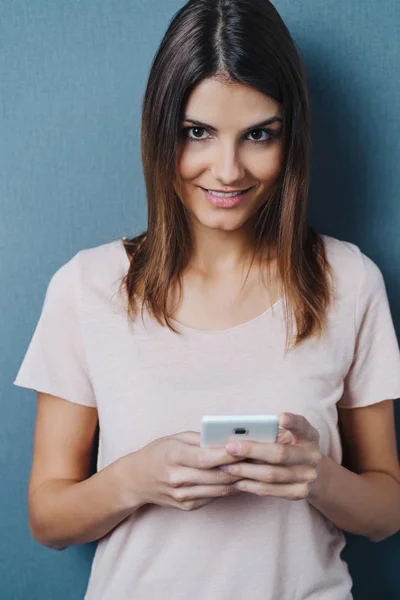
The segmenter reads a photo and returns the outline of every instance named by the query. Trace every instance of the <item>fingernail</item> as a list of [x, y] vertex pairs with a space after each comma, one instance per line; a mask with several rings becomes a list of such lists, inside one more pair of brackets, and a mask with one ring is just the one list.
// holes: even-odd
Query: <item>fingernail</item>
[[235, 443], [228, 443], [226, 446], [227, 451], [231, 453], [236, 455], [240, 454], [240, 452], [241, 448], [239, 444]]
[[284, 426], [289, 427], [293, 424], [293, 419], [291, 414], [287, 413], [286, 413], [284, 417]]
[[231, 470], [231, 466], [229, 465], [224, 465], [220, 467], [220, 471], [221, 470], [225, 472], [230, 472]]

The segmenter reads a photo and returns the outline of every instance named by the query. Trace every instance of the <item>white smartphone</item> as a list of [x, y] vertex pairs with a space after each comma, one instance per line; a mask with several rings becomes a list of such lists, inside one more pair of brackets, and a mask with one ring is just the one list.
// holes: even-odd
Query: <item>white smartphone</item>
[[278, 416], [273, 414], [245, 414], [241, 415], [205, 415], [202, 419], [201, 438], [200, 447], [223, 447], [229, 441], [247, 440], [261, 442], [275, 442], [277, 438], [279, 428], [278, 421]]

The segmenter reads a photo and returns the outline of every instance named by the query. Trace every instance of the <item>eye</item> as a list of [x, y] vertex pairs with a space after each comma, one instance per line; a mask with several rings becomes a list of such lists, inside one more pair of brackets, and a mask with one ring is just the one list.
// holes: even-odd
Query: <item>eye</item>
[[207, 138], [200, 138], [196, 136], [194, 138], [188, 135], [191, 130], [194, 132], [205, 132], [207, 131], [203, 128], [199, 127], [195, 126], [197, 127], [187, 127], [183, 129], [183, 131], [187, 138], [191, 141], [201, 141]]
[[[208, 137], [202, 137], [202, 132], [207, 133], [207, 130], [204, 128], [196, 126], [186, 127], [182, 129], [182, 133], [184, 138], [191, 142], [198, 142], [205, 141]], [[246, 141], [250, 141], [256, 144], [261, 144], [270, 143], [273, 139], [278, 137], [278, 133], [272, 130], [266, 129], [254, 129], [249, 131], [247, 135], [253, 135], [255, 134], [259, 136], [260, 134], [266, 136], [262, 139], [252, 139], [247, 138]], [[194, 135], [194, 137], [188, 134], [192, 131]]]
[[270, 139], [274, 137], [274, 132], [270, 130], [266, 129], [255, 129], [251, 131], [250, 130], [249, 135], [253, 135], [256, 131], [257, 134], [266, 134], [266, 136], [268, 136], [263, 139], [257, 139], [249, 140], [255, 142], [262, 143], [270, 141]]

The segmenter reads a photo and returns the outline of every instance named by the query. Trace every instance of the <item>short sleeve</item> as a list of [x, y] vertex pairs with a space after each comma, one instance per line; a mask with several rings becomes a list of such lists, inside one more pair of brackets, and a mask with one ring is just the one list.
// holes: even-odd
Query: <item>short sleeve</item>
[[78, 306], [79, 268], [79, 251], [72, 259], [56, 271], [49, 282], [39, 320], [15, 380], [14, 385], [54, 395], [75, 403], [87, 406], [96, 407], [95, 395], [89, 376], [85, 356]]
[[343, 395], [337, 405], [341, 408], [348, 408], [365, 406], [389, 399], [396, 399], [400, 397], [400, 353], [393, 322], [383, 276], [377, 265], [365, 255], [361, 253], [361, 278], [355, 310], [356, 340], [353, 361], [344, 381], [344, 390]]

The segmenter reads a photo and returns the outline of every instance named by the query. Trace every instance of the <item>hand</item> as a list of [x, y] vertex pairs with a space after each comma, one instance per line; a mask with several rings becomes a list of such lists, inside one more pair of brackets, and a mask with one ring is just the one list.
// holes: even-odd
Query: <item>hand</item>
[[[302, 416], [282, 412], [279, 416], [279, 424], [284, 430], [280, 432], [276, 443], [264, 443], [247, 441], [233, 442], [233, 446], [227, 443], [226, 448], [231, 455], [251, 460], [228, 466], [219, 467], [220, 469], [240, 477], [240, 481], [232, 484], [236, 489], [262, 496], [272, 496], [295, 500], [307, 498], [312, 492], [319, 474], [319, 470], [322, 457], [319, 445], [319, 432]], [[236, 444], [239, 449], [235, 454], [233, 449]]]
[[234, 463], [239, 460], [228, 453], [224, 447], [216, 448], [200, 448], [200, 433], [187, 431], [182, 433], [159, 438], [137, 451], [124, 456], [115, 463], [118, 471], [117, 479], [124, 505], [130, 506], [136, 504], [142, 505], [148, 503], [189, 511], [195, 510], [223, 496], [238, 492], [231, 485], [241, 478], [222, 471], [217, 467], [224, 464]]

